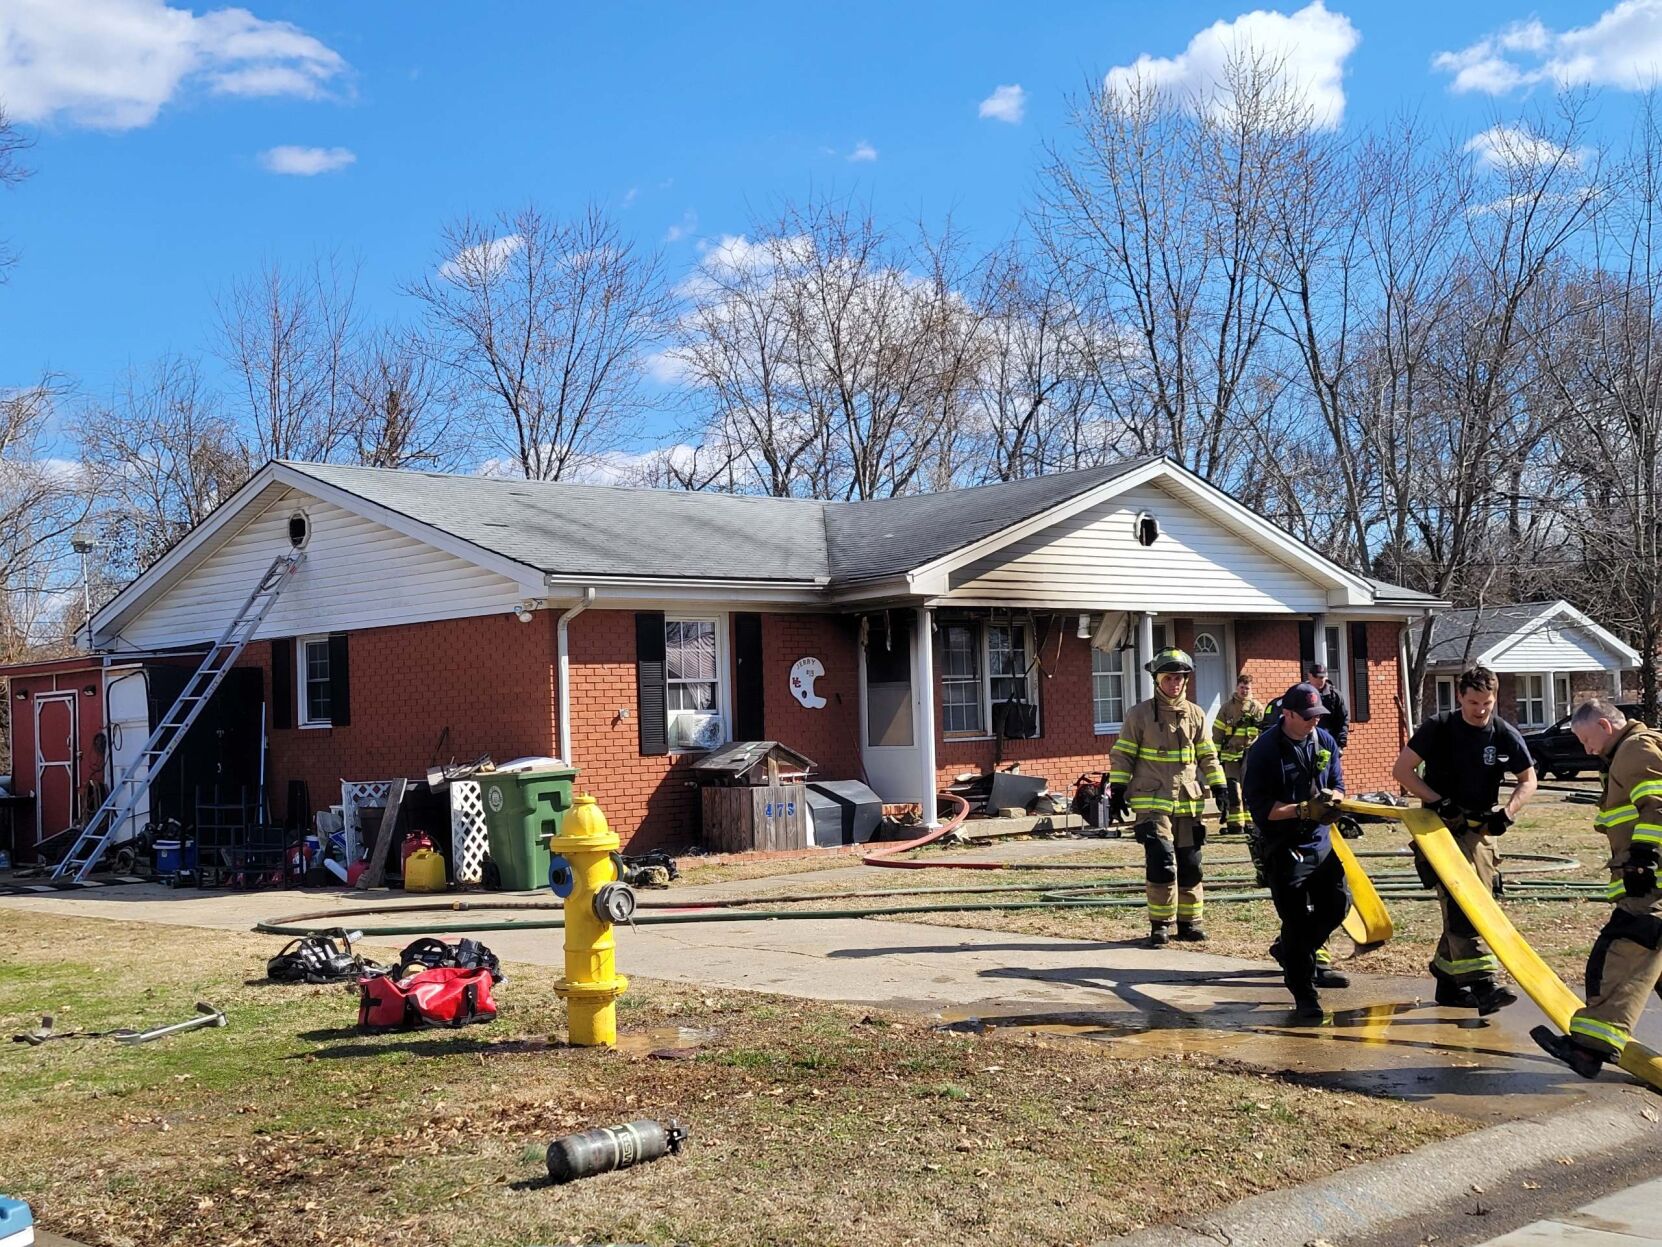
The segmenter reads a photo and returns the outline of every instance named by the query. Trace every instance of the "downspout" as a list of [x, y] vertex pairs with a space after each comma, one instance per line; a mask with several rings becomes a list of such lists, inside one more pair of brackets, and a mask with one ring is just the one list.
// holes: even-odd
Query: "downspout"
[[1405, 743], [1413, 731], [1415, 721], [1408, 656], [1408, 633], [1412, 622], [1405, 619], [1399, 630], [1398, 660], [1399, 664], [1399, 690], [1401, 702], [1399, 746]]
[[916, 615], [917, 630], [916, 659], [918, 701], [916, 716], [919, 759], [920, 810], [924, 827], [931, 829], [940, 825], [935, 797], [937, 789], [935, 736], [933, 651], [933, 608], [919, 605]]
[[557, 672], [557, 714], [558, 752], [560, 760], [569, 766], [574, 762], [572, 751], [570, 689], [569, 622], [592, 605], [596, 597], [596, 589], [591, 586], [584, 589], [581, 601], [560, 615], [557, 624], [558, 667]]

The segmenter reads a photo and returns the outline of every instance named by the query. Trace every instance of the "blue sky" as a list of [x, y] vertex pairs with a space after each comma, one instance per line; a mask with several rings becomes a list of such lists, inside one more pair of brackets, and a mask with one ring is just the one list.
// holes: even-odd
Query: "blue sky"
[[[248, 2], [247, 10], [168, 7], [163, 0], [0, 0], [0, 99], [35, 139], [32, 179], [0, 196], [0, 231], [20, 257], [0, 295], [0, 388], [28, 383], [49, 367], [71, 375], [87, 394], [103, 394], [126, 364], [208, 345], [216, 290], [269, 259], [301, 261], [328, 250], [362, 261], [360, 293], [371, 317], [396, 320], [411, 312], [397, 287], [436, 266], [439, 225], [459, 213], [490, 215], [532, 200], [557, 213], [596, 199], [615, 208], [626, 229], [685, 269], [705, 243], [736, 233], [782, 198], [825, 188], [868, 196], [886, 219], [953, 216], [981, 242], [1015, 231], [1046, 141], [1065, 138], [1066, 96], [1139, 57], [1181, 58], [1199, 33], [1219, 21], [1292, 39], [1287, 54], [1325, 82], [1352, 127], [1409, 106], [1471, 134], [1550, 94], [1553, 77], [1577, 76], [1602, 88], [1604, 121], [1618, 127], [1632, 106], [1634, 76], [1662, 59], [1662, 0], [1535, 4], [1346, 0], [1252, 12], [1252, 5], [1104, 0], [1045, 3], [603, 5]], [[1162, 71], [1196, 73], [1201, 53]]]

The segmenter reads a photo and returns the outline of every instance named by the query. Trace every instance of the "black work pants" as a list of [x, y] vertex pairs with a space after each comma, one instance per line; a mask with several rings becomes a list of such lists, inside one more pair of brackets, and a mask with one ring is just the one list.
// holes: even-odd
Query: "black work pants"
[[1313, 988], [1317, 952], [1344, 919], [1350, 903], [1342, 862], [1327, 845], [1318, 850], [1265, 845], [1265, 863], [1273, 902], [1281, 922], [1281, 958], [1287, 985], [1294, 992]]

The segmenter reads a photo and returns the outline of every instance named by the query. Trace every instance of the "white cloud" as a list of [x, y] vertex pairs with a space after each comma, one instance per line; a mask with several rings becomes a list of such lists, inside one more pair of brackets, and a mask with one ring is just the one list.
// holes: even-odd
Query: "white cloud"
[[278, 174], [308, 177], [345, 168], [356, 162], [355, 152], [341, 147], [329, 148], [289, 146], [277, 146], [261, 153], [260, 162], [267, 171]]
[[1496, 125], [1474, 136], [1465, 146], [1466, 151], [1475, 154], [1480, 164], [1490, 169], [1527, 169], [1561, 162], [1571, 168], [1580, 167], [1581, 152], [1573, 151], [1517, 125]]
[[1327, 10], [1322, 0], [1315, 1], [1289, 15], [1270, 10], [1255, 10], [1228, 22], [1220, 20], [1194, 36], [1182, 53], [1166, 59], [1142, 55], [1133, 64], [1112, 69], [1105, 78], [1109, 91], [1123, 91], [1138, 83], [1154, 85], [1208, 108], [1228, 108], [1226, 70], [1232, 57], [1264, 56], [1278, 65], [1283, 83], [1304, 101], [1318, 127], [1333, 128], [1341, 122], [1346, 101], [1343, 88], [1344, 63], [1361, 41], [1360, 33], [1345, 15]]
[[875, 162], [878, 158], [878, 151], [874, 146], [865, 140], [860, 140], [848, 156], [847, 160], [852, 163]]
[[639, 187], [631, 187], [624, 194], [621, 201], [621, 206], [626, 209], [633, 206], [639, 195]]
[[14, 120], [34, 123], [60, 119], [74, 124], [117, 131], [145, 126], [187, 85], [200, 85], [214, 95], [321, 97], [348, 69], [342, 56], [289, 22], [261, 20], [242, 8], [216, 9], [200, 14], [152, 0], [7, 0], [0, 7], [0, 95]]
[[688, 209], [680, 221], [671, 225], [666, 231], [664, 238], [664, 243], [675, 243], [683, 240], [696, 233], [698, 226], [698, 217], [695, 211]]
[[1545, 82], [1558, 86], [1584, 85], [1643, 91], [1662, 78], [1662, 0], [1622, 0], [1586, 26], [1554, 31], [1535, 18], [1506, 26], [1459, 50], [1439, 53], [1433, 60], [1434, 67], [1452, 74], [1451, 91], [1499, 94]]
[[512, 256], [524, 246], [524, 238], [518, 234], [511, 234], [465, 248], [440, 266], [438, 272], [439, 277], [446, 280], [465, 283], [496, 275]]
[[980, 102], [978, 116], [983, 119], [992, 119], [1014, 125], [1022, 122], [1025, 114], [1026, 92], [1019, 84], [998, 85], [992, 94]]

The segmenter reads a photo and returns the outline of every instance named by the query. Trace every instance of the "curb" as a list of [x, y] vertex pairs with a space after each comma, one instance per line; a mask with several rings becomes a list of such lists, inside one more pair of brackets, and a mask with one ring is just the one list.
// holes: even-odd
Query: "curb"
[[1250, 1197], [1189, 1223], [1154, 1227], [1102, 1242], [1121, 1247], [1301, 1247], [1322, 1240], [1329, 1244], [1382, 1230], [1403, 1217], [1417, 1216], [1469, 1197], [1474, 1185], [1490, 1190], [1510, 1176], [1562, 1157], [1581, 1159], [1654, 1139], [1662, 1127], [1644, 1115], [1645, 1102], [1634, 1101], [1618, 1106], [1585, 1107], [1491, 1127], [1438, 1142], [1406, 1154], [1356, 1166], [1295, 1187]]

